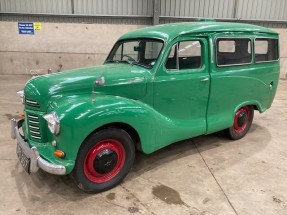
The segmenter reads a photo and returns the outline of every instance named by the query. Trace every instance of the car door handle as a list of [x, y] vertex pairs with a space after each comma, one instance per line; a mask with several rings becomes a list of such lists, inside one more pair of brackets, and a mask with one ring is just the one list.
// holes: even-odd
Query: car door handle
[[209, 81], [209, 77], [207, 77], [203, 79], [200, 81], [203, 82]]
[[269, 85], [269, 89], [272, 90], [273, 86], [273, 81], [271, 81]]

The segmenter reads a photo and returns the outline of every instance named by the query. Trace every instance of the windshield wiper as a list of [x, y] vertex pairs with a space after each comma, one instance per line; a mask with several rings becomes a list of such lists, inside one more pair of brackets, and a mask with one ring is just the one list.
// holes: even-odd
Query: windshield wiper
[[105, 62], [114, 63], [127, 63], [131, 65], [133, 65], [133, 61], [125, 60], [108, 60]]
[[134, 61], [125, 60], [121, 60], [117, 62], [122, 62], [127, 63], [131, 65], [135, 64], [134, 63]]
[[146, 68], [150, 68], [150, 67], [144, 64], [143, 64], [135, 61], [131, 63], [134, 65], [136, 65], [141, 66]]
[[119, 60], [108, 60], [105, 62], [114, 63], [119, 63]]
[[107, 62], [112, 63], [126, 63], [132, 65], [136, 65], [141, 66], [147, 68], [151, 68], [146, 65], [140, 63], [136, 61], [124, 60], [107, 60]]

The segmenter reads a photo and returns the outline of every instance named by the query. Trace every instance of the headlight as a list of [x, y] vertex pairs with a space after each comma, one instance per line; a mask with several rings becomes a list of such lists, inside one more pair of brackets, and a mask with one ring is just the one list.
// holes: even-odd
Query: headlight
[[24, 104], [24, 90], [23, 89], [16, 92], [19, 96], [20, 96], [22, 104]]
[[58, 117], [56, 113], [55, 112], [51, 112], [51, 113], [44, 115], [43, 117], [48, 123], [48, 127], [51, 132], [51, 133], [56, 135], [59, 134], [60, 130], [60, 122]]

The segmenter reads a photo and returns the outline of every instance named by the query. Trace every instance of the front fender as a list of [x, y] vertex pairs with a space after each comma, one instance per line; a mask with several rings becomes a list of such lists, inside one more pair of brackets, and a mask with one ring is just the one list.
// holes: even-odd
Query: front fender
[[139, 101], [116, 96], [106, 95], [96, 95], [94, 101], [90, 95], [78, 95], [80, 96], [67, 97], [53, 102], [49, 108], [49, 111], [56, 111], [56, 112], [60, 119], [60, 125], [61, 127], [60, 134], [54, 138], [58, 142], [57, 147], [66, 152], [66, 159], [75, 160], [79, 149], [84, 140], [95, 130], [106, 124], [115, 123], [125, 123], [133, 127], [139, 135], [142, 144], [142, 148], [145, 153], [152, 153], [155, 149], [155, 131], [154, 127], [156, 118], [156, 115], [151, 107]]

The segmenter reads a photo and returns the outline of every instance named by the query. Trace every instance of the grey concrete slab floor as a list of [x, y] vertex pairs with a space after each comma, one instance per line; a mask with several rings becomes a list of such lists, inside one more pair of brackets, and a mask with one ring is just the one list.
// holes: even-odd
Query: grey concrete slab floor
[[237, 141], [231, 141], [218, 134], [197, 137], [192, 139], [173, 144], [150, 155], [146, 155], [138, 152], [132, 170], [125, 180], [117, 187], [104, 193], [93, 195], [85, 194], [76, 188], [69, 176], [57, 176], [48, 174], [42, 171], [29, 175], [25, 173], [19, 163], [15, 152], [16, 142], [10, 138], [10, 118], [17, 117], [22, 108], [20, 100], [14, 91], [22, 88], [30, 76], [16, 76], [2, 75], [0, 79], [0, 170], [1, 174], [0, 191], [0, 214], [119, 214], [221, 214], [287, 214], [287, 101], [286, 97], [287, 87], [287, 81], [281, 80], [273, 106], [263, 114], [255, 113], [253, 125], [245, 138]]

